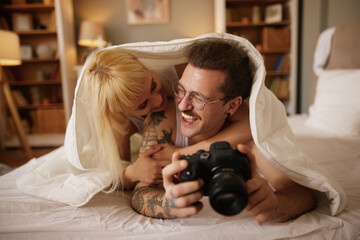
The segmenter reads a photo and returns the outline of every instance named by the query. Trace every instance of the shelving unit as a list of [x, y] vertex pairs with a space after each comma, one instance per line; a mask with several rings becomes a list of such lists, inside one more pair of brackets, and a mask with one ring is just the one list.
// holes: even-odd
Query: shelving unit
[[[263, 57], [267, 73], [265, 83], [286, 106], [287, 111], [290, 115], [296, 112], [296, 75], [297, 69], [296, 65], [297, 59], [297, 12], [298, 0], [215, 0], [215, 27], [217, 32], [226, 32], [246, 38], [259, 50]], [[280, 9], [277, 13], [275, 8]], [[265, 13], [271, 9], [271, 12]]]
[[[62, 67], [61, 58], [65, 54], [59, 52], [63, 43], [59, 43], [58, 29], [56, 21], [63, 18], [56, 18], [56, 10], [54, 4], [31, 3], [15, 3], [1, 6], [1, 12], [9, 29], [19, 34], [21, 46], [25, 46], [25, 53], [22, 53], [22, 64], [18, 66], [8, 67], [5, 69], [14, 98], [31, 146], [59, 146], [63, 144], [66, 123], [69, 116], [69, 107], [64, 105], [64, 100], [69, 102], [69, 99], [64, 99], [64, 78], [67, 82], [68, 76], [62, 76], [63, 71]], [[1, 133], [6, 132], [6, 137], [2, 136], [3, 146], [8, 147], [18, 146], [18, 142], [11, 118], [6, 107], [3, 103], [2, 110], [4, 125]], [[14, 16], [21, 16], [18, 20]], [[61, 2], [57, 2], [61, 7]]]

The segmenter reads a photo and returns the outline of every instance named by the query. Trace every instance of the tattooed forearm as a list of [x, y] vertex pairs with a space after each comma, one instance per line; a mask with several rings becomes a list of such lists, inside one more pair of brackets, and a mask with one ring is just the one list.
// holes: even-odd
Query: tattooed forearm
[[165, 197], [165, 193], [164, 189], [156, 185], [145, 186], [141, 186], [141, 184], [137, 184], [133, 192], [132, 201], [132, 206], [134, 210], [140, 214], [150, 217], [159, 218], [163, 219], [166, 218], [175, 218], [176, 216], [172, 210], [170, 206], [169, 202]]
[[154, 128], [160, 124], [164, 119], [167, 119], [166, 115], [165, 117], [165, 112], [163, 111], [159, 111], [161, 112], [153, 112], [151, 115], [150, 121], [149, 121], [147, 125], [150, 127]]

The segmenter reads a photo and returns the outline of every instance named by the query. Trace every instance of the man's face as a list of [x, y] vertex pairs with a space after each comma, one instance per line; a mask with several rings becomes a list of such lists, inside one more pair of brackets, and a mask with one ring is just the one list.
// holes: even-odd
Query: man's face
[[203, 110], [196, 110], [189, 99], [189, 92], [197, 92], [204, 96], [206, 102], [223, 98], [224, 94], [219, 90], [225, 80], [225, 75], [223, 72], [216, 70], [209, 70], [197, 68], [189, 64], [188, 64], [179, 82], [183, 86], [187, 93], [182, 99], [177, 98], [178, 108], [181, 113], [181, 131], [184, 136], [188, 137], [191, 142], [194, 143], [207, 139], [219, 132], [223, 126], [224, 122], [225, 122], [228, 104], [224, 104], [224, 101], [220, 101], [209, 104], [206, 104]]

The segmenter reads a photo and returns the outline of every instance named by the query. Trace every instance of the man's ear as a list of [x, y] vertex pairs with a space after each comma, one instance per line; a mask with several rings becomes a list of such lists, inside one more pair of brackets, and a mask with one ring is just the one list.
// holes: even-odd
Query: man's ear
[[243, 101], [241, 96], [237, 96], [239, 97], [236, 97], [228, 102], [229, 103], [228, 108], [227, 114], [228, 113], [230, 113], [230, 116], [232, 116], [242, 104]]

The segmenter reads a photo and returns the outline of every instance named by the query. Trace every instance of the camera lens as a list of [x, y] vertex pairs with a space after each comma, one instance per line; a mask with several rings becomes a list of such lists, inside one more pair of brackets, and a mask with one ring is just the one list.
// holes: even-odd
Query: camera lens
[[208, 193], [211, 205], [214, 210], [221, 214], [228, 216], [236, 215], [244, 209], [247, 204], [248, 200], [247, 192], [246, 190], [244, 181], [242, 177], [232, 172], [227, 170], [225, 171], [221, 171], [215, 174], [209, 182], [208, 189]]

